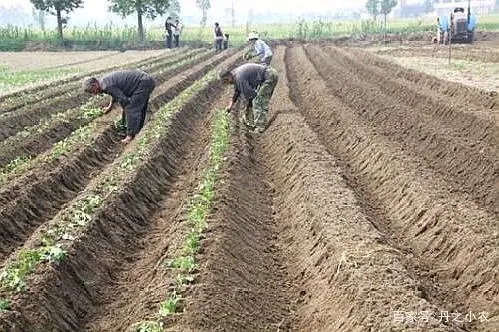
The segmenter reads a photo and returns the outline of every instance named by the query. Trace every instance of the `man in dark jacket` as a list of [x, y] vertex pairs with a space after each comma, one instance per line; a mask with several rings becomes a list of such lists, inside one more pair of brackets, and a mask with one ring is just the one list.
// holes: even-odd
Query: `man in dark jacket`
[[171, 49], [172, 47], [173, 30], [175, 26], [174, 25], [171, 17], [168, 17], [165, 22], [166, 38], [166, 46]]
[[226, 69], [221, 71], [219, 75], [223, 83], [228, 84], [234, 84], [235, 88], [232, 99], [227, 109], [229, 112], [233, 110], [235, 104], [241, 95], [248, 101], [247, 108], [248, 111], [252, 106], [253, 110], [254, 126], [253, 133], [262, 133], [266, 130], [269, 104], [271, 98], [278, 80], [278, 75], [275, 69], [269, 66], [251, 63], [247, 63], [240, 66], [232, 71]]
[[99, 79], [92, 77], [84, 79], [83, 84], [84, 91], [94, 94], [106, 93], [112, 97], [110, 104], [104, 110], [105, 113], [109, 112], [116, 103], [120, 103], [124, 111], [123, 116], [126, 121], [127, 135], [122, 142], [127, 143], [131, 141], [140, 131], [144, 125], [149, 98], [155, 87], [154, 79], [146, 73], [140, 70], [123, 70], [110, 73]]

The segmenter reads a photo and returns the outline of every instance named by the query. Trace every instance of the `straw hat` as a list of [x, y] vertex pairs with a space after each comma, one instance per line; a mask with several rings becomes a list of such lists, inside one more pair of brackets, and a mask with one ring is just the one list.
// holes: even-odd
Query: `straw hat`
[[259, 38], [257, 33], [256, 32], [252, 32], [250, 33], [249, 33], [248, 37], [248, 41], [255, 39], [258, 39]]

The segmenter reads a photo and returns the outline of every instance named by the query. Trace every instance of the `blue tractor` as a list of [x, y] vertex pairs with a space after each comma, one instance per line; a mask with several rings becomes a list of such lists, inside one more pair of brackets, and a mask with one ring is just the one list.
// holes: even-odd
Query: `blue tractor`
[[440, 44], [455, 43], [473, 43], [475, 30], [477, 23], [476, 16], [471, 14], [470, 2], [469, 0], [468, 8], [468, 12], [466, 13], [464, 8], [460, 7], [456, 7], [451, 14], [450, 17], [443, 15], [437, 19], [438, 25], [438, 31], [436, 41]]

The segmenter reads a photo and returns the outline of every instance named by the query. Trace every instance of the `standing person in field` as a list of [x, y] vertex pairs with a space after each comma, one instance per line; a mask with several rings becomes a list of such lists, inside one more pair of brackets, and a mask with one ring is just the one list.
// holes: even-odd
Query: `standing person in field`
[[247, 101], [247, 112], [252, 106], [253, 110], [254, 126], [249, 125], [252, 129], [252, 133], [263, 133], [266, 129], [269, 104], [271, 98], [278, 80], [278, 75], [275, 69], [270, 66], [252, 63], [248, 63], [240, 66], [232, 71], [225, 69], [220, 72], [219, 76], [224, 84], [234, 84], [235, 90], [231, 101], [227, 109], [228, 113], [232, 111], [241, 94]]
[[216, 50], [218, 51], [222, 51], [222, 47], [224, 38], [224, 35], [222, 30], [220, 27], [218, 22], [216, 22], [215, 25], [214, 30], [215, 38], [215, 42]]
[[175, 47], [179, 47], [179, 40], [183, 26], [181, 22], [180, 22], [178, 18], [175, 22], [174, 29], [175, 27], [174, 34], [174, 39]]
[[166, 47], [171, 49], [172, 47], [172, 42], [173, 30], [174, 26], [172, 22], [172, 18], [170, 17], [168, 17], [165, 22], [166, 38]]
[[272, 59], [273, 53], [270, 47], [264, 41], [260, 39], [257, 33], [253, 32], [248, 35], [248, 40], [252, 45], [254, 49], [250, 49], [249, 51], [245, 53], [244, 58], [246, 61], [253, 57], [259, 56], [262, 64], [269, 65]]
[[151, 94], [155, 87], [155, 81], [150, 75], [140, 70], [121, 70], [110, 73], [99, 79], [92, 77], [84, 79], [83, 84], [84, 91], [97, 95], [103, 93], [110, 95], [112, 98], [109, 106], [104, 108], [104, 113], [110, 112], [116, 102], [122, 105], [123, 111], [122, 121], [126, 122], [126, 137], [121, 141], [128, 144], [140, 131], [144, 125], [149, 99]]

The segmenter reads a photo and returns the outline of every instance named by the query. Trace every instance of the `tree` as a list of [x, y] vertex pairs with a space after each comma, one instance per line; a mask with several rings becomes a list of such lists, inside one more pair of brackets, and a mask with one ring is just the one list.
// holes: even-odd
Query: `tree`
[[366, 8], [368, 13], [373, 17], [373, 20], [376, 20], [377, 17], [380, 13], [380, 0], [368, 0], [366, 4]]
[[170, 3], [168, 11], [169, 16], [176, 19], [179, 18], [181, 10], [181, 6], [180, 5], [179, 0], [170, 0]]
[[434, 0], [425, 0], [424, 5], [423, 3], [424, 13], [432, 13], [434, 10]]
[[208, 11], [211, 7], [210, 1], [208, 0], [196, 0], [196, 4], [198, 8], [202, 11], [202, 15], [201, 26], [204, 27], [206, 26], [207, 18], [207, 13]]
[[[74, 10], [78, 8], [83, 7], [83, 0], [31, 0], [35, 8], [39, 10], [44, 11], [57, 16], [58, 34], [59, 39], [62, 40], [63, 38], [63, 25], [67, 24], [69, 18], [67, 15]], [[63, 17], [63, 12], [66, 12], [66, 16]]]
[[145, 39], [143, 23], [143, 18], [144, 16], [152, 20], [159, 16], [166, 14], [170, 8], [171, 0], [110, 0], [111, 4], [109, 7], [110, 11], [120, 14], [124, 18], [134, 13], [138, 14], [137, 15], [138, 23], [138, 33], [140, 42], [144, 43]]
[[42, 31], [46, 30], [45, 29], [46, 18], [45, 17], [45, 13], [44, 11], [33, 8], [32, 13], [34, 21], [39, 25]]
[[397, 0], [380, 0], [380, 11], [379, 11], [384, 17], [384, 34], [386, 40], [386, 26], [387, 16], [391, 11], [397, 4]]

